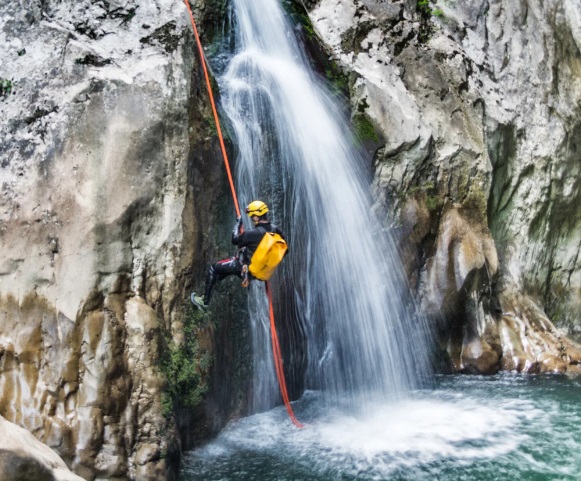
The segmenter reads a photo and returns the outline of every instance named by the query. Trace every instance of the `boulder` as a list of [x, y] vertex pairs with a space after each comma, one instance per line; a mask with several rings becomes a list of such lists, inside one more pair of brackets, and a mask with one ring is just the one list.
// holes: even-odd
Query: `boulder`
[[0, 480], [5, 481], [84, 481], [82, 478], [71, 472], [64, 462], [56, 453], [26, 430], [17, 426], [0, 416], [0, 464]]

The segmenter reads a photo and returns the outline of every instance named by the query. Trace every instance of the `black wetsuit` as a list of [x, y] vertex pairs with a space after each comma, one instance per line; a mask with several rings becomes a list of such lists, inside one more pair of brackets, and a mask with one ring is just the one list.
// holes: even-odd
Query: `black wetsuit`
[[266, 232], [276, 232], [284, 238], [282, 231], [277, 226], [273, 225], [268, 221], [262, 221], [255, 227], [241, 233], [240, 230], [240, 224], [236, 224], [232, 233], [232, 243], [240, 248], [236, 255], [219, 261], [208, 268], [206, 279], [206, 283], [204, 299], [205, 305], [209, 304], [215, 285], [224, 278], [231, 275], [236, 275], [242, 278], [243, 265], [248, 265], [259, 243]]

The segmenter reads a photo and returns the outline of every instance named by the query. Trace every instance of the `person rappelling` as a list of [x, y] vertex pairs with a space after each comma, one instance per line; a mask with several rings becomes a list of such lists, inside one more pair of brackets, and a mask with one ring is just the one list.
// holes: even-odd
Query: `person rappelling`
[[232, 243], [240, 248], [237, 253], [231, 257], [217, 261], [207, 269], [204, 297], [199, 296], [193, 291], [190, 297], [193, 304], [204, 311], [208, 308], [216, 284], [230, 275], [236, 275], [243, 279], [242, 286], [247, 287], [250, 279], [256, 279], [265, 281], [269, 279], [277, 266], [288, 251], [288, 249], [284, 235], [280, 228], [271, 223], [267, 215], [269, 211], [267, 204], [259, 200], [255, 200], [246, 207], [246, 212], [255, 226], [245, 232], [242, 217], [238, 217], [232, 233]]
[[[200, 57], [220, 145], [236, 211], [238, 217], [232, 240], [234, 244], [246, 249], [244, 258], [236, 257], [226, 259], [213, 265], [208, 271], [204, 297], [198, 296], [193, 292], [190, 297], [193, 303], [201, 309], [206, 310], [208, 306], [214, 288], [217, 282], [227, 276], [236, 274], [244, 278], [245, 266], [253, 278], [265, 281], [265, 290], [268, 300], [273, 359], [282, 398], [289, 417], [295, 426], [300, 429], [304, 427], [295, 416], [289, 398], [284, 374], [282, 356], [275, 323], [272, 295], [268, 280], [272, 275], [276, 267], [282, 260], [288, 251], [286, 242], [280, 230], [275, 226], [271, 225], [266, 215], [269, 210], [266, 204], [261, 201], [253, 201], [247, 207], [246, 212], [251, 218], [256, 227], [244, 233], [239, 206], [225, 146], [217, 110], [213, 96], [212, 89], [202, 45], [188, 0], [183, 0], [190, 18]], [[250, 263], [246, 264], [245, 259], [250, 259]], [[248, 236], [256, 229], [252, 237]], [[257, 237], [256, 230], [261, 236]]]

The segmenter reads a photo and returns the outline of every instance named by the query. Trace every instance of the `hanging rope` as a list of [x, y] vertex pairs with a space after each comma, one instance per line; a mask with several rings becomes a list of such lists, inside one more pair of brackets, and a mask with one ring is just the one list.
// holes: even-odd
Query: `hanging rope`
[[188, 11], [193, 29], [200, 56], [200, 61], [203, 68], [207, 89], [209, 96], [215, 122], [223, 157], [228, 178], [235, 207], [237, 218], [241, 215], [235, 188], [226, 150], [221, 128], [217, 111], [213, 95], [209, 76], [206, 63], [205, 56], [191, 9], [188, 0], [184, 0], [184, 2]]
[[[204, 53], [192, 12], [188, 0], [184, 0], [187, 9], [189, 14], [194, 33], [200, 56], [200, 61], [202, 65], [205, 77], [208, 92], [212, 108], [220, 144], [233, 199], [235, 206], [237, 216], [241, 216], [235, 188], [222, 133], [219, 119], [213, 95]], [[286, 409], [291, 420], [296, 427], [301, 428], [305, 427], [296, 418], [292, 409], [287, 391], [283, 368], [282, 357], [275, 324], [273, 305], [270, 287], [268, 282], [265, 282], [269, 306], [270, 327], [274, 364], [281, 393]]]
[[269, 303], [269, 310], [270, 324], [272, 347], [274, 362], [280, 389], [287, 412], [294, 425], [299, 428], [303, 428], [305, 426], [299, 422], [294, 414], [289, 398], [286, 386], [283, 368], [283, 364], [281, 352], [276, 329], [270, 285], [268, 281], [265, 282], [267, 296]]

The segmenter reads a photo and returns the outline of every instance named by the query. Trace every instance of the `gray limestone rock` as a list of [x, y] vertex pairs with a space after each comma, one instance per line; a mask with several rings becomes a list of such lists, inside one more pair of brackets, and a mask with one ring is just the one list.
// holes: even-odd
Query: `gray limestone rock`
[[[538, 305], [538, 313], [523, 324], [511, 324], [518, 338], [524, 335], [523, 326], [549, 316], [561, 332], [573, 335], [581, 329], [581, 202], [579, 149], [581, 106], [581, 1], [518, 2], [473, 0], [466, 2], [437, 1], [420, 8], [417, 2], [386, 2], [374, 0], [322, 0], [309, 12], [316, 32], [343, 69], [357, 74], [350, 93], [354, 111], [365, 111], [386, 143], [375, 152], [375, 188], [387, 215], [414, 242], [412, 247], [402, 242], [409, 275], [422, 304], [450, 341], [446, 349], [456, 369], [483, 372], [514, 366], [502, 356], [502, 350], [511, 349], [509, 337], [498, 338], [503, 302], [519, 293], [519, 302]], [[481, 345], [490, 329], [495, 332], [489, 361], [480, 364], [478, 352], [487, 352]], [[530, 363], [542, 363], [539, 353], [527, 353]], [[472, 271], [479, 281], [466, 285]], [[468, 365], [462, 360], [461, 352], [470, 353]]]
[[[162, 394], [165, 381], [158, 364], [165, 333], [179, 335], [180, 312], [193, 263], [202, 264], [200, 217], [193, 214], [193, 205], [213, 202], [212, 187], [206, 189], [207, 200], [200, 201], [191, 181], [194, 160], [205, 152], [210, 166], [215, 152], [200, 119], [207, 115], [207, 104], [196, 105], [200, 89], [189, 18], [184, 3], [166, 0], [143, 2], [48, 1], [39, 2], [3, 2], [0, 6], [0, 77], [3, 81], [0, 102], [0, 296], [0, 414], [30, 431], [59, 453], [72, 470], [85, 478], [157, 480], [171, 477], [180, 448], [174, 422], [163, 415]], [[195, 167], [204, 173], [214, 169], [200, 164]], [[204, 1], [192, 5], [199, 14]]]

